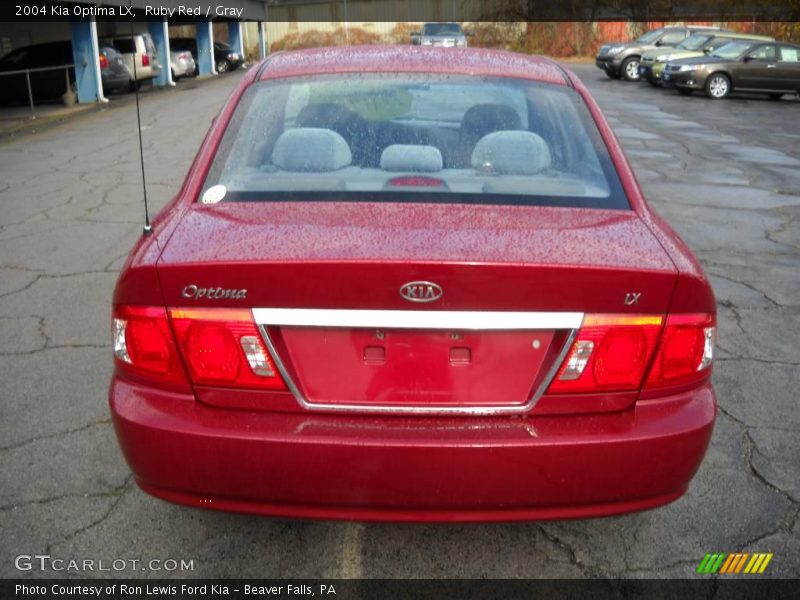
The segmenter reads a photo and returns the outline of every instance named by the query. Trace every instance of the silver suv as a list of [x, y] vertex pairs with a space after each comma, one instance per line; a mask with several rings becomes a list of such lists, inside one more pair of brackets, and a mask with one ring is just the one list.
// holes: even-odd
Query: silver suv
[[448, 23], [426, 23], [422, 26], [421, 31], [412, 33], [411, 36], [413, 45], [444, 47], [467, 47], [467, 36], [460, 24], [450, 22]]
[[[138, 33], [133, 35], [108, 37], [101, 40], [103, 44], [113, 47], [120, 53], [130, 74], [130, 89], [140, 86], [142, 82], [151, 80], [161, 73], [162, 68], [156, 47], [149, 33]], [[136, 61], [134, 70], [134, 60]]]
[[639, 65], [642, 54], [647, 51], [663, 47], [674, 47], [681, 43], [690, 35], [700, 32], [719, 32], [728, 30], [722, 30], [718, 27], [704, 26], [668, 26], [649, 31], [634, 41], [618, 43], [611, 43], [602, 45], [596, 58], [596, 66], [605, 72], [610, 78], [617, 79], [621, 77], [628, 81], [636, 81], [640, 80]]

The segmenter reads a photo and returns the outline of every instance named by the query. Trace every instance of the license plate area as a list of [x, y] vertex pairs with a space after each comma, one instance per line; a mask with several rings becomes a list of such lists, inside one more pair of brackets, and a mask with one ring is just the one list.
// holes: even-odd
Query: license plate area
[[274, 326], [268, 328], [269, 337], [283, 366], [305, 404], [322, 406], [389, 407], [523, 407], [530, 401], [563, 343], [564, 332], [557, 334], [552, 330], [492, 330], [416, 329]]

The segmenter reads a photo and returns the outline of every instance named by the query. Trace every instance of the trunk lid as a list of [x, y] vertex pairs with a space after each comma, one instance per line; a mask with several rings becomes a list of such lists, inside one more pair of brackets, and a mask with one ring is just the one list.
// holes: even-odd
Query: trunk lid
[[[165, 248], [157, 266], [167, 306], [252, 307], [297, 398], [310, 407], [529, 407], [561, 356], [571, 329], [578, 326], [581, 313], [666, 313], [675, 282], [677, 269], [649, 230], [632, 211], [502, 206], [296, 202], [292, 203], [235, 203], [190, 207]], [[409, 282], [419, 286], [411, 300], [442, 295], [428, 302], [411, 301], [400, 292]], [[637, 306], [625, 307], [625, 296], [640, 293]]]

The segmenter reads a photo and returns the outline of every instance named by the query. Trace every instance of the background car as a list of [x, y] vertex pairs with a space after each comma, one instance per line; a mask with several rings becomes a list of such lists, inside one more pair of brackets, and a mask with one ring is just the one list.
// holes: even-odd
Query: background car
[[444, 47], [467, 47], [467, 36], [460, 24], [452, 22], [445, 23], [424, 23], [419, 32], [413, 32], [411, 35], [413, 45]]
[[215, 68], [218, 73], [223, 73], [235, 70], [243, 64], [244, 58], [239, 52], [232, 49], [230, 45], [222, 42], [214, 41]]
[[771, 99], [779, 99], [786, 94], [800, 94], [800, 46], [781, 42], [755, 43], [744, 41], [735, 41], [719, 48], [707, 56], [670, 61], [666, 66], [663, 76], [664, 84], [676, 88], [683, 94], [690, 94], [696, 90], [703, 90], [709, 98], [722, 99], [734, 91], [766, 93]]
[[614, 43], [607, 43], [602, 45], [596, 57], [596, 66], [602, 70], [610, 77], [616, 79], [621, 77], [627, 81], [639, 81], [639, 67], [641, 55], [650, 50], [673, 47], [684, 41], [690, 35], [701, 32], [716, 32], [721, 31], [719, 27], [696, 26], [669, 26], [649, 31], [632, 42]]
[[120, 274], [112, 301], [114, 373], [108, 395], [116, 434], [138, 485], [157, 497], [194, 507], [292, 517], [451, 522], [586, 517], [641, 510], [669, 502], [684, 494], [709, 444], [716, 412], [711, 376], [716, 326], [715, 296], [697, 261], [669, 226], [649, 209], [610, 126], [578, 77], [546, 58], [497, 51], [364, 46], [275, 53], [253, 76], [242, 79], [213, 123], [183, 188], [138, 242]]
[[[68, 65], [73, 63], [72, 45], [70, 41], [58, 41], [17, 48], [0, 59], [0, 72]], [[66, 74], [64, 69], [30, 72], [31, 89], [34, 102], [44, 102], [61, 101], [61, 97], [67, 90], [67, 85], [74, 86], [75, 74], [71, 67]], [[110, 46], [101, 44], [99, 50], [99, 62], [103, 88], [104, 92], [109, 93], [127, 88], [131, 78], [119, 52]], [[27, 83], [24, 74], [14, 76], [3, 77], [0, 87], [0, 102], [8, 104], [29, 103]]]
[[[242, 56], [228, 45], [222, 42], [215, 41], [213, 45], [214, 51], [214, 59], [215, 69], [218, 73], [222, 73], [234, 70], [243, 64], [244, 60]], [[195, 62], [195, 74], [199, 74], [199, 63], [197, 47], [197, 42], [195, 38], [170, 38], [170, 50], [181, 51], [186, 51], [190, 52]]]
[[191, 53], [187, 50], [175, 50], [170, 48], [170, 65], [173, 82], [182, 77], [195, 76], [197, 67], [194, 59]]
[[683, 42], [671, 50], [662, 48], [648, 51], [642, 54], [639, 69], [640, 78], [653, 85], [660, 85], [665, 64], [670, 61], [686, 58], [701, 57], [734, 40], [748, 40], [753, 42], [764, 41], [775, 41], [772, 37], [729, 32], [721, 33], [704, 33], [693, 33]]
[[126, 65], [122, 54], [113, 47], [101, 44], [99, 50], [99, 61], [104, 92], [108, 93], [125, 91], [130, 87], [131, 75]]
[[132, 35], [103, 38], [99, 43], [111, 46], [121, 53], [126, 66], [130, 74], [129, 85], [131, 89], [155, 78], [161, 73], [162, 66], [159, 60], [158, 53], [150, 35], [145, 32]]

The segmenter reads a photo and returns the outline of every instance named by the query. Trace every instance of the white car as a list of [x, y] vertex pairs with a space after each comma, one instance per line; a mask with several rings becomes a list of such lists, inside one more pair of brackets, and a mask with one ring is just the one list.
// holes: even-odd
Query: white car
[[182, 77], [190, 77], [195, 75], [196, 63], [190, 51], [182, 50], [170, 50], [170, 65], [173, 82], [174, 81]]

